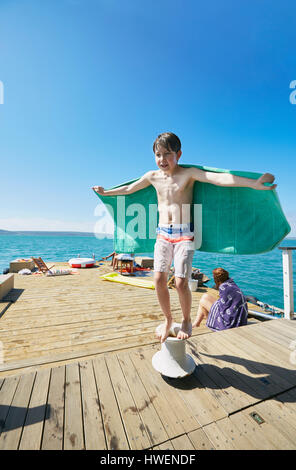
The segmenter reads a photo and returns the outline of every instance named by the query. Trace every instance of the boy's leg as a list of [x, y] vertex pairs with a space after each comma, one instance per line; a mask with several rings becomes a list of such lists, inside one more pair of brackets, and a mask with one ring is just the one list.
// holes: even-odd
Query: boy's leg
[[165, 321], [161, 330], [157, 336], [163, 343], [169, 335], [169, 331], [172, 325], [172, 317], [171, 313], [169, 291], [167, 285], [168, 272], [155, 272], [154, 276], [155, 284], [156, 291], [159, 303], [165, 317]]
[[192, 332], [191, 316], [191, 310], [192, 296], [189, 288], [188, 279], [190, 279], [192, 270], [192, 262], [194, 253], [194, 249], [192, 249], [192, 243], [184, 242], [177, 242], [174, 247], [174, 260], [175, 270], [176, 286], [178, 293], [181, 307], [183, 315], [183, 319], [180, 331], [178, 332], [177, 339], [186, 339], [191, 336]]
[[192, 332], [191, 315], [191, 310], [192, 296], [189, 287], [187, 278], [176, 277], [176, 287], [179, 297], [179, 299], [183, 315], [183, 318], [181, 328], [177, 336], [178, 339], [186, 339], [191, 336]]
[[169, 269], [171, 265], [173, 253], [173, 248], [170, 243], [168, 243], [162, 240], [157, 240], [155, 244], [154, 253], [154, 279], [156, 291], [159, 303], [165, 317], [165, 321], [162, 328], [161, 327], [161, 332], [157, 336], [161, 342], [165, 341], [169, 334], [169, 331], [172, 324], [172, 317], [171, 313], [169, 292], [167, 284], [168, 274]]
[[193, 328], [196, 327], [200, 326], [201, 323], [203, 319], [207, 319], [210, 310], [212, 305], [216, 302], [216, 298], [210, 294], [206, 293], [205, 295], [204, 293], [200, 300], [196, 318], [192, 326]]

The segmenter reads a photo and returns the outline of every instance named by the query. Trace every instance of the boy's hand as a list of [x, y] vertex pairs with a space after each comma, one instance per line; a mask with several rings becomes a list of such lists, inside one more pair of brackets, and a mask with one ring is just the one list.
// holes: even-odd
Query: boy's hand
[[95, 186], [91, 188], [97, 193], [101, 195], [104, 195], [105, 191], [103, 187], [99, 186]]
[[272, 190], [276, 188], [278, 186], [275, 184], [271, 186], [265, 186], [264, 183], [273, 183], [273, 182], [275, 178], [272, 174], [266, 173], [259, 178], [255, 181], [254, 189], [261, 190]]

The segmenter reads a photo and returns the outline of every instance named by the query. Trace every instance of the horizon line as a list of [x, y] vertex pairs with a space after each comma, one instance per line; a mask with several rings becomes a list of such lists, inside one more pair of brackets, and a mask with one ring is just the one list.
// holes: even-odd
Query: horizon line
[[94, 234], [98, 233], [106, 235], [113, 235], [112, 233], [96, 232], [83, 231], [63, 230], [22, 230], [20, 229], [14, 230], [0, 229], [0, 233], [2, 232], [11, 233], [28, 232], [32, 233], [33, 232], [38, 232], [42, 233], [46, 232], [53, 233], [80, 233], [91, 234], [96, 235]]
[[[56, 233], [78, 233], [91, 234], [95, 236], [94, 232], [83, 231], [59, 230], [12, 230], [0, 229], [0, 233], [3, 232], [14, 233], [25, 232], [30, 233], [35, 232], [45, 233], [43, 232]], [[103, 235], [110, 236], [110, 235], [115, 236], [113, 235], [115, 234], [111, 233], [97, 232]], [[296, 239], [296, 233], [295, 236], [287, 236], [283, 238], [285, 239]]]

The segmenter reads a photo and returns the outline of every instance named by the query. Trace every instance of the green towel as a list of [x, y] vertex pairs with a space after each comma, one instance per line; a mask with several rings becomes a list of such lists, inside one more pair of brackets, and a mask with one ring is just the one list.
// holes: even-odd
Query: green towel
[[[194, 225], [196, 249], [206, 252], [232, 254], [256, 254], [271, 251], [289, 233], [291, 229], [282, 210], [276, 190], [259, 190], [243, 187], [223, 187], [207, 183], [195, 182], [193, 194], [192, 216], [194, 221]], [[155, 188], [151, 185], [146, 188], [124, 196], [103, 196], [96, 194], [106, 206], [114, 220], [114, 248], [115, 252], [138, 253], [146, 253], [153, 252], [156, 238], [155, 232], [157, 224], [157, 197]], [[179, 165], [185, 167], [196, 167], [206, 171], [228, 173], [247, 178], [258, 179], [262, 174], [249, 172], [225, 170], [194, 165]], [[119, 187], [133, 183], [136, 179], [114, 187]]]

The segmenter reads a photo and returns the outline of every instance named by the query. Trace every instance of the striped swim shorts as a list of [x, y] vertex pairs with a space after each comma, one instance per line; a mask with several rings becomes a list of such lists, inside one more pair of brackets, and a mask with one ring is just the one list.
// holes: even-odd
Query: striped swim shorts
[[190, 278], [192, 270], [192, 261], [194, 253], [194, 233], [193, 224], [167, 224], [157, 226], [157, 235], [154, 250], [154, 272], [168, 272], [173, 260], [175, 271], [175, 277]]

